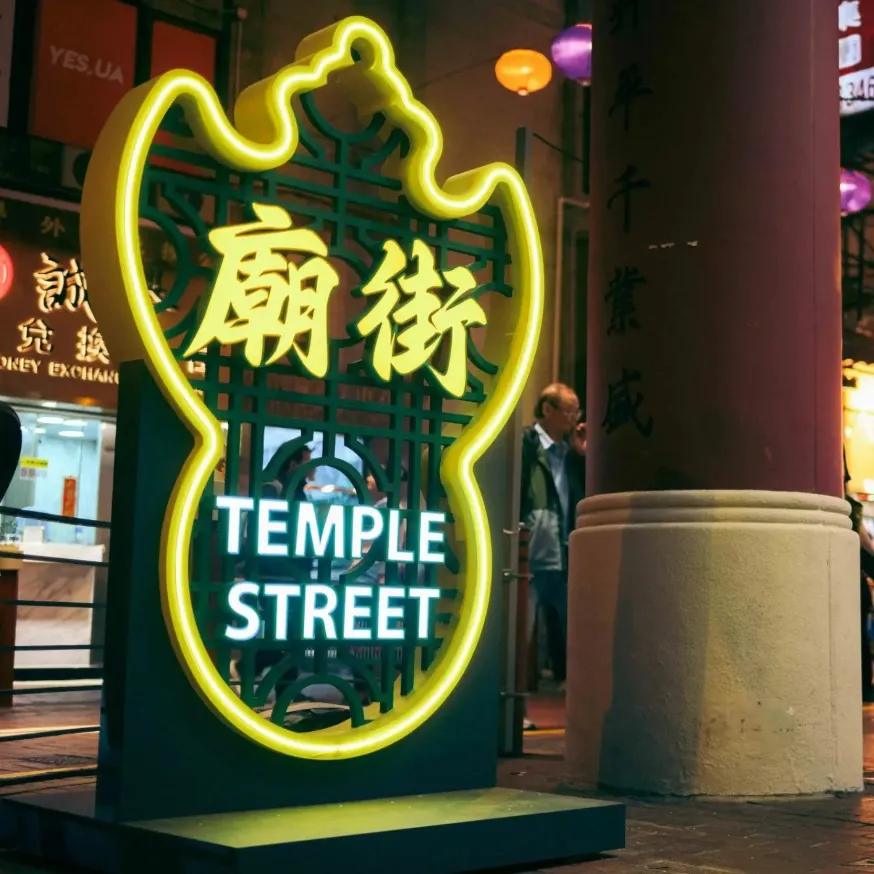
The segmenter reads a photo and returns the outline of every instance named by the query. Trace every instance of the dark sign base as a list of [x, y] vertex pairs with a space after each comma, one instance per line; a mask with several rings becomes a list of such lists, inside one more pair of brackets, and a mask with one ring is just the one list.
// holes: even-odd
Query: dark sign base
[[497, 788], [313, 806], [221, 814], [122, 824], [95, 819], [94, 786], [61, 790], [46, 790], [3, 799], [0, 821], [5, 830], [14, 829], [16, 849], [30, 856], [104, 874], [136, 874], [159, 871], [175, 874], [262, 874], [266, 871], [354, 871], [358, 874], [382, 874], [387, 871], [444, 874], [576, 861], [625, 846], [625, 807], [620, 804], [556, 795]]

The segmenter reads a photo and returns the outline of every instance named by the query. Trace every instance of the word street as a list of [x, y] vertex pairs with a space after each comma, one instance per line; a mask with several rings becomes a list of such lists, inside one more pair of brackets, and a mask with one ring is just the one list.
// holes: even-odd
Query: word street
[[350, 585], [339, 587], [324, 584], [258, 583], [242, 581], [231, 586], [228, 601], [231, 611], [243, 621], [242, 625], [225, 627], [226, 639], [242, 642], [252, 640], [262, 632], [262, 619], [257, 606], [260, 601], [273, 600], [273, 621], [264, 623], [263, 632], [266, 639], [276, 641], [288, 640], [292, 613], [290, 606], [294, 599], [298, 633], [290, 636], [305, 640], [380, 641], [404, 640], [407, 636], [403, 624], [409, 604], [415, 606], [415, 635], [418, 640], [427, 640], [432, 634], [434, 606], [441, 595], [438, 587], [362, 586]]
[[[225, 638], [242, 643], [262, 635], [273, 641], [287, 641], [293, 624], [293, 637], [306, 640], [391, 641], [408, 639], [405, 623], [414, 623], [416, 640], [426, 640], [431, 636], [436, 605], [440, 597], [440, 588], [420, 586], [356, 585], [334, 586], [318, 583], [236, 581], [229, 589], [228, 606], [238, 622], [225, 628]], [[439, 564], [445, 562], [445, 513], [421, 511], [417, 513], [418, 531], [413, 543], [403, 543], [403, 521], [400, 509], [378, 509], [367, 505], [323, 507], [321, 514], [313, 503], [222, 495], [216, 498], [216, 509], [227, 512], [227, 554], [238, 555], [241, 551], [244, 533], [256, 526], [255, 549], [258, 556], [360, 559], [377, 538], [385, 544], [385, 562]]]

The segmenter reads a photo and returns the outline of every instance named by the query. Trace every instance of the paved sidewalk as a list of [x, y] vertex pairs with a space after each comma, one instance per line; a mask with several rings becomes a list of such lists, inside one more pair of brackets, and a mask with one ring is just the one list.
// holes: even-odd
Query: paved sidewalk
[[[874, 871], [874, 706], [865, 709], [865, 751], [866, 793], [838, 798], [745, 802], [735, 801], [713, 802], [617, 798], [627, 804], [627, 849], [586, 863], [547, 869], [553, 874], [762, 874], [852, 874], [866, 869]], [[500, 780], [504, 786], [584, 795], [569, 782], [562, 756], [564, 742], [563, 733], [549, 730], [529, 736], [526, 746], [530, 753], [525, 759], [504, 761], [500, 767]]]
[[[815, 800], [744, 802], [715, 802], [624, 799], [628, 811], [627, 850], [575, 865], [538, 869], [553, 874], [850, 874], [868, 869], [874, 872], [874, 706], [865, 712], [866, 744], [866, 792], [861, 795]], [[559, 710], [554, 703], [538, 704], [537, 718], [549, 728], [526, 737], [528, 754], [524, 758], [500, 762], [500, 781], [503, 786], [575, 794], [579, 792], [569, 781], [562, 756], [564, 741]], [[7, 771], [24, 770], [47, 759], [62, 760], [72, 755], [85, 760], [93, 756], [93, 738], [29, 741], [17, 753], [19, 759], [2, 763]], [[60, 869], [32, 865], [0, 853], [0, 874], [47, 874]], [[77, 714], [72, 706], [67, 714], [73, 725], [79, 716], [93, 718], [94, 712]], [[386, 874], [417, 874], [395, 870]]]

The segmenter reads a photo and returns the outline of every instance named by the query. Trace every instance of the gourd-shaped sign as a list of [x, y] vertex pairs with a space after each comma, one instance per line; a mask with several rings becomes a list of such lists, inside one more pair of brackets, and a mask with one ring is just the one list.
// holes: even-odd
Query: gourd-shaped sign
[[[303, 40], [294, 63], [242, 93], [230, 123], [210, 85], [192, 72], [172, 71], [128, 93], [108, 121], [90, 163], [83, 199], [83, 252], [89, 267], [91, 303], [116, 361], [141, 359], [195, 440], [164, 516], [159, 582], [166, 624], [181, 665], [206, 703], [234, 729], [276, 752], [307, 758], [346, 758], [373, 752], [405, 737], [442, 706], [475, 656], [491, 597], [492, 533], [475, 465], [509, 419], [531, 368], [543, 312], [543, 267], [536, 223], [525, 187], [513, 167], [496, 163], [440, 181], [441, 129], [395, 67], [391, 45], [378, 25], [356, 16]], [[139, 235], [146, 226], [165, 235], [160, 258], [143, 258]], [[352, 104], [358, 113], [352, 132], [327, 119]]]

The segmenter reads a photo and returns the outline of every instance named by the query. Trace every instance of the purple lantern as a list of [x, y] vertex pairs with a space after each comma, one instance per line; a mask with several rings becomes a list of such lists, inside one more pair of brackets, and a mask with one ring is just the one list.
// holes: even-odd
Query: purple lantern
[[841, 208], [842, 214], [856, 213], [866, 208], [872, 200], [872, 184], [870, 178], [863, 172], [841, 169], [840, 182]]
[[592, 66], [592, 26], [588, 24], [577, 24], [562, 31], [555, 37], [551, 45], [551, 55], [554, 63], [564, 75], [579, 82], [586, 84], [591, 80]]

